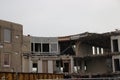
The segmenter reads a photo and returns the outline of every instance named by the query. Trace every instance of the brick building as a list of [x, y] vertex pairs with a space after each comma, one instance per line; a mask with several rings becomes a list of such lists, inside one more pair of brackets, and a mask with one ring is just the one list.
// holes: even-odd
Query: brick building
[[22, 68], [22, 51], [23, 35], [23, 29], [22, 25], [6, 21], [0, 20], [0, 71], [6, 72], [15, 71], [21, 72]]

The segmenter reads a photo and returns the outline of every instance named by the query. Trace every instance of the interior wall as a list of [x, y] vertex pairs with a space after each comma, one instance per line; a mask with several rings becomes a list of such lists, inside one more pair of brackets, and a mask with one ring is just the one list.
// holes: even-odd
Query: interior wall
[[[95, 73], [95, 74], [99, 73], [97, 74], [101, 73], [105, 73], [113, 70], [112, 69], [112, 68], [109, 67], [110, 63], [109, 62], [109, 66], [107, 63], [107, 59], [105, 58], [98, 58], [100, 59], [96, 58], [98, 59], [92, 58], [94, 59], [90, 59], [86, 61], [86, 66], [87, 64], [86, 68], [86, 72], [89, 73]], [[111, 64], [112, 66], [112, 63]]]
[[76, 56], [87, 56], [92, 55], [92, 46], [91, 46], [87, 44], [79, 43], [79, 45], [77, 45], [76, 49], [77, 47], [77, 50], [76, 53], [77, 51]]

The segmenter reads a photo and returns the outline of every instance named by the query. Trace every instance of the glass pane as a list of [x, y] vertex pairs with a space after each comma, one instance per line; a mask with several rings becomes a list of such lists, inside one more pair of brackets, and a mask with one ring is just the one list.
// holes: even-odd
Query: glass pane
[[4, 42], [11, 42], [11, 30], [7, 29], [4, 29]]

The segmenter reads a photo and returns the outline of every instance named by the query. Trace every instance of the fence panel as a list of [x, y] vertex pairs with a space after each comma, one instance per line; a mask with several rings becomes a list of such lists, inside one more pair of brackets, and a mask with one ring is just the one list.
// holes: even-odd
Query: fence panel
[[54, 80], [52, 79], [63, 79], [64, 77], [64, 75], [62, 74], [56, 74], [42, 73], [16, 73], [12, 72], [14, 73], [10, 72], [0, 72], [0, 80], [36, 80], [47, 79], [51, 80], [50, 79]]

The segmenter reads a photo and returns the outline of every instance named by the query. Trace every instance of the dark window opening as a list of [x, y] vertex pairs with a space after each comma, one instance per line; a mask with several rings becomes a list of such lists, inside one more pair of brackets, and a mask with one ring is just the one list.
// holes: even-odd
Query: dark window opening
[[43, 47], [43, 52], [49, 52], [49, 44], [44, 44], [42, 45]]
[[61, 42], [59, 43], [60, 49], [60, 54], [63, 55], [75, 55], [75, 49], [76, 45], [75, 47], [74, 43], [67, 41], [69, 42]]
[[119, 59], [114, 59], [114, 61], [115, 71], [120, 71], [120, 64]]
[[31, 43], [31, 51], [33, 51], [33, 43]]
[[56, 62], [56, 67], [59, 67], [60, 66], [59, 61], [58, 59]]
[[56, 67], [63, 67], [63, 61], [61, 60], [56, 60]]
[[64, 63], [63, 73], [64, 72], [69, 72], [69, 63]]
[[37, 72], [38, 70], [38, 64], [37, 63], [33, 63], [32, 70], [33, 72]]
[[41, 44], [39, 43], [35, 43], [35, 52], [41, 52]]
[[114, 40], [113, 41], [113, 50], [114, 52], [118, 52], [118, 40], [116, 39]]

